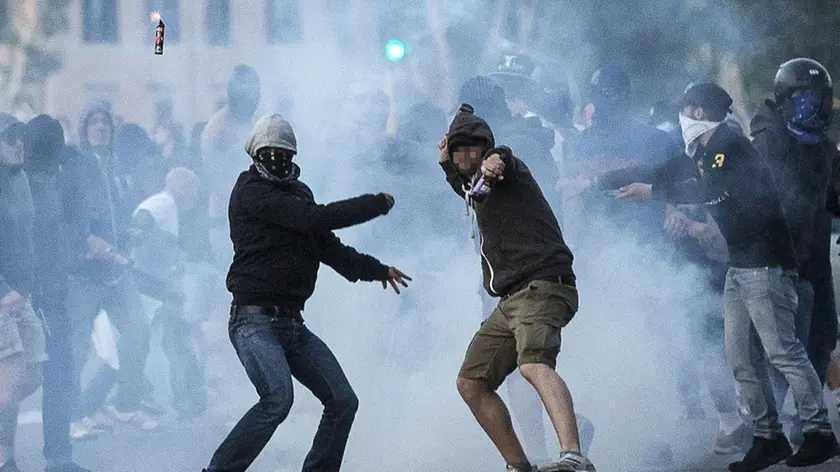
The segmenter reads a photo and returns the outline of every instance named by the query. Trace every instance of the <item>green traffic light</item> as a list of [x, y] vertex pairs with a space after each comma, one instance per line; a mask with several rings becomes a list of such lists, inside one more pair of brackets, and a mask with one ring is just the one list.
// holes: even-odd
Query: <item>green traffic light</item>
[[385, 54], [387, 59], [392, 62], [398, 62], [404, 57], [406, 53], [406, 49], [405, 45], [400, 41], [395, 39], [387, 42], [385, 49]]

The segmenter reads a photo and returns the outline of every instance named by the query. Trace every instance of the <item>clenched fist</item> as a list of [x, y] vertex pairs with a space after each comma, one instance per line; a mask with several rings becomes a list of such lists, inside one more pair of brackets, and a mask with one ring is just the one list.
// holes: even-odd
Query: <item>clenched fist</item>
[[504, 174], [505, 166], [504, 162], [499, 154], [495, 153], [484, 160], [481, 167], [481, 171], [483, 176], [487, 182], [492, 183], [504, 180]]

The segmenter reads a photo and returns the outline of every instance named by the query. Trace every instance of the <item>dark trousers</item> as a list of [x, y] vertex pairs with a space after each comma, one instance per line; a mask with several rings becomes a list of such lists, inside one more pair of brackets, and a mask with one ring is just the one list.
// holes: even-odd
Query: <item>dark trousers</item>
[[117, 346], [120, 365], [119, 373], [105, 364], [96, 374], [83, 393], [79, 384], [75, 387], [74, 392], [76, 403], [74, 412], [78, 419], [92, 414], [104, 405], [104, 401], [116, 381], [120, 384], [115, 405], [124, 411], [134, 411], [147, 388], [147, 382], [144, 372], [149, 351], [150, 329], [141, 305], [139, 294], [131, 277], [127, 276], [116, 286], [106, 286], [78, 277], [71, 277], [67, 305], [73, 328], [73, 347], [76, 364], [76, 382], [80, 381], [81, 373], [89, 355], [93, 323], [100, 309], [104, 309], [121, 335]]
[[259, 400], [241, 419], [218, 448], [210, 462], [209, 470], [215, 472], [244, 472], [261, 452], [277, 428], [287, 418], [293, 402], [293, 377], [314, 394], [324, 406], [323, 414], [310, 450], [305, 459], [301, 472], [336, 472], [340, 469], [350, 431], [358, 406], [358, 400], [336, 358], [327, 346], [300, 321], [288, 317], [260, 315], [233, 315], [229, 324], [229, 335], [236, 352], [259, 396]]
[[814, 303], [808, 342], [806, 348], [810, 360], [816, 371], [821, 383], [825, 385], [828, 367], [831, 358], [831, 354], [837, 344], [838, 321], [832, 276], [830, 276], [812, 282], [814, 293]]
[[78, 381], [75, 374], [72, 340], [73, 334], [69, 317], [65, 308], [65, 293], [49, 293], [36, 302], [37, 308], [42, 311], [48, 329], [46, 333], [46, 350], [49, 358], [43, 365], [44, 373], [42, 405], [44, 448], [44, 457], [49, 460], [59, 461], [72, 459], [72, 447], [69, 436], [71, 417], [71, 410], [74, 406], [74, 387]]
[[169, 373], [172, 396], [172, 404], [181, 416], [187, 418], [199, 415], [206, 410], [206, 398], [204, 368], [199, 359], [193, 345], [193, 331], [194, 327], [185, 320], [182, 305], [165, 302], [156, 312], [156, 322], [161, 323], [162, 333], [162, 346], [169, 363]]

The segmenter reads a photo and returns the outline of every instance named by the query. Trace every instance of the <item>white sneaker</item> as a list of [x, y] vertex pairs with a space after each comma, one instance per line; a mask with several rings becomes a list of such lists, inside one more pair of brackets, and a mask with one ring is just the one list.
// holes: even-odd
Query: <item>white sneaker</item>
[[560, 455], [556, 461], [540, 469], [539, 472], [596, 472], [595, 467], [589, 459], [577, 453], [564, 451]]
[[533, 464], [529, 470], [523, 470], [525, 469], [518, 468], [512, 465], [507, 465], [506, 470], [506, 472], [539, 472], [539, 470], [538, 466], [534, 465]]
[[74, 440], [84, 440], [91, 439], [96, 437], [104, 432], [102, 429], [97, 428], [97, 423], [91, 417], [85, 417], [76, 422], [71, 422], [70, 427], [70, 437]]
[[107, 406], [108, 413], [119, 422], [131, 425], [145, 431], [154, 431], [160, 428], [160, 423], [143, 411], [137, 411], [127, 412], [121, 411], [112, 405]]

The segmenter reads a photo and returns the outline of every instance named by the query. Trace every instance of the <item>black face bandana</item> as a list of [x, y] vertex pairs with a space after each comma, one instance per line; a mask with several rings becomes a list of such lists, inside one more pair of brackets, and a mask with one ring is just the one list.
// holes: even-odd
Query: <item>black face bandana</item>
[[263, 177], [273, 180], [284, 180], [290, 178], [295, 178], [298, 172], [297, 167], [292, 161], [294, 154], [287, 150], [270, 147], [258, 150], [254, 159], [255, 166]]

